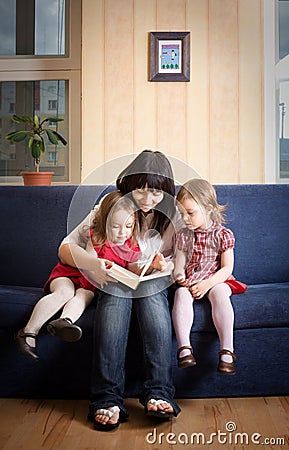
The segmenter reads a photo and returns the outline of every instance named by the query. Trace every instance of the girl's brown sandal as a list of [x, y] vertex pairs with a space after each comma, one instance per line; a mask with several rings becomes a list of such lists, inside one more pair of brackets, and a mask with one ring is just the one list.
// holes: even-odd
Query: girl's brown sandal
[[[190, 367], [196, 365], [196, 361], [194, 356], [193, 354], [193, 350], [191, 346], [183, 346], [178, 349], [177, 353], [178, 367], [181, 368], [185, 368]], [[184, 350], [186, 349], [190, 350], [190, 354], [183, 357], [181, 357], [179, 356], [183, 349]]]
[[[233, 375], [236, 373], [236, 369], [235, 365], [236, 355], [232, 352], [228, 350], [224, 349], [223, 349], [219, 351], [219, 360], [218, 369], [217, 367], [218, 372], [223, 373], [221, 374]], [[232, 362], [226, 362], [221, 360], [221, 356], [224, 355], [228, 355], [232, 357]]]

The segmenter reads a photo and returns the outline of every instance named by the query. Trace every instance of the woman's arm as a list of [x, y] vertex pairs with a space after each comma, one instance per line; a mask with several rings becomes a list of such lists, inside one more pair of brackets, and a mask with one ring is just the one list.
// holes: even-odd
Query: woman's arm
[[109, 276], [108, 269], [111, 265], [111, 262], [105, 259], [98, 258], [97, 254], [91, 245], [87, 245], [84, 249], [80, 240], [81, 231], [82, 231], [84, 227], [89, 227], [93, 211], [61, 242], [58, 252], [59, 259], [65, 264], [78, 268], [86, 272], [90, 280], [98, 284], [102, 287], [109, 282], [117, 282]]
[[234, 249], [229, 249], [223, 253], [222, 252], [221, 259], [221, 266], [219, 270], [213, 275], [209, 278], [195, 283], [190, 288], [192, 295], [198, 299], [202, 298], [209, 290], [218, 284], [222, 283], [227, 280], [233, 271], [234, 263]]
[[77, 267], [74, 259], [72, 251], [76, 248], [82, 248], [83, 246], [80, 241], [81, 231], [86, 228], [89, 228], [92, 219], [93, 211], [91, 211], [80, 224], [69, 233], [62, 241], [59, 247], [58, 252], [58, 256], [61, 262], [70, 266]]

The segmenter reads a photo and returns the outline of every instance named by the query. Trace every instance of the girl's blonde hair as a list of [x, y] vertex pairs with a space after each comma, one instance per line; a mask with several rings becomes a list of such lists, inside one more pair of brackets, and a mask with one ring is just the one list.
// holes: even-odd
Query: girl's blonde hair
[[212, 221], [218, 223], [226, 223], [225, 217], [223, 213], [227, 209], [226, 205], [220, 205], [217, 200], [216, 192], [213, 186], [207, 180], [195, 178], [188, 181], [182, 186], [180, 188], [177, 195], [177, 201], [181, 203], [183, 200], [192, 198], [196, 202], [205, 209], [210, 208], [211, 209], [210, 216]]
[[80, 238], [84, 246], [91, 237], [93, 246], [98, 247], [103, 245], [108, 237], [107, 235], [107, 231], [110, 227], [113, 214], [121, 210], [125, 210], [128, 214], [128, 216], [133, 215], [135, 223], [133, 228], [132, 239], [135, 240], [137, 235], [137, 230], [138, 230], [136, 218], [136, 207], [132, 200], [122, 194], [118, 189], [109, 193], [101, 199], [99, 206], [95, 213], [91, 226], [82, 230]]

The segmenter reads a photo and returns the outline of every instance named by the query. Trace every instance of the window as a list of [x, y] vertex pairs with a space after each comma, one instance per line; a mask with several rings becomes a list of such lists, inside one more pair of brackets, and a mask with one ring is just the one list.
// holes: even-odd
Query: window
[[26, 143], [12, 144], [4, 138], [7, 133], [14, 130], [17, 126], [11, 119], [11, 114], [26, 115], [40, 115], [41, 119], [48, 117], [61, 117], [64, 121], [54, 124], [69, 142], [66, 147], [48, 144], [41, 160], [41, 170], [54, 171], [53, 182], [63, 184], [80, 182], [80, 135], [81, 123], [80, 119], [81, 77], [81, 0], [8, 0], [0, 0], [0, 116], [2, 135], [0, 139], [0, 183], [23, 184], [19, 173], [23, 170], [33, 170], [33, 163]]
[[58, 160], [58, 155], [57, 151], [49, 151], [48, 154], [48, 161], [51, 162], [57, 162]]
[[[53, 115], [65, 120], [52, 126], [64, 136], [68, 136], [68, 129], [69, 117], [67, 109], [68, 89], [68, 81], [62, 80], [44, 80], [42, 81], [32, 81], [2, 82], [3, 104], [2, 133], [3, 137], [9, 132], [17, 130], [18, 125], [13, 122], [5, 112], [8, 104], [8, 111], [21, 115], [32, 111], [40, 117], [47, 117], [53, 111]], [[13, 142], [3, 139], [2, 144], [2, 157], [0, 161], [0, 177], [4, 177], [8, 175], [16, 177], [22, 170], [29, 171], [34, 171], [33, 162], [27, 144], [22, 142], [16, 145]], [[69, 154], [66, 147], [62, 146], [53, 146], [53, 152], [58, 154], [58, 158], [50, 158], [49, 151], [50, 144], [48, 143], [46, 152], [41, 159], [41, 170], [54, 171], [54, 181], [64, 181], [68, 180], [69, 176], [68, 170], [69, 166]], [[51, 88], [55, 91], [56, 100], [48, 100]], [[17, 155], [15, 158], [9, 158], [9, 153], [11, 156], [11, 146], [13, 146]], [[13, 111], [10, 110], [11, 106], [9, 102], [11, 98], [15, 99], [14, 107]], [[15, 111], [15, 105], [17, 105], [17, 109]]]
[[0, 55], [5, 56], [28, 55], [66, 55], [66, 43], [65, 22], [67, 1], [63, 0], [30, 0], [1, 0], [0, 5], [0, 28], [1, 32], [0, 49]]
[[57, 110], [58, 106], [56, 105], [58, 105], [57, 100], [48, 100], [48, 110]]
[[278, 7], [279, 37], [279, 58], [280, 60], [287, 56], [289, 53], [289, 32], [288, 28], [289, 18], [289, 0], [279, 0]]
[[265, 109], [264, 113], [265, 121], [265, 178], [267, 182], [289, 183], [289, 65], [289, 0], [264, 0], [264, 99]]

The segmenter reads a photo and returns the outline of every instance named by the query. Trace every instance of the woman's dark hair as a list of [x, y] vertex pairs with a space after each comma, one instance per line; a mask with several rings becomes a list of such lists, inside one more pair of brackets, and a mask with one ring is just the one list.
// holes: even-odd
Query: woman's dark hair
[[[163, 199], [157, 206], [154, 211], [154, 219], [151, 226], [155, 229], [162, 235], [175, 215], [175, 187], [172, 169], [169, 160], [162, 152], [149, 150], [143, 150], [119, 175], [116, 181], [117, 189], [124, 194], [128, 194], [137, 189], [144, 188], [153, 189], [163, 191], [164, 195]], [[138, 211], [140, 230], [142, 227], [142, 216], [141, 211]]]

